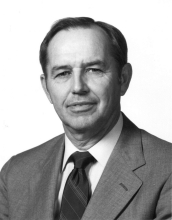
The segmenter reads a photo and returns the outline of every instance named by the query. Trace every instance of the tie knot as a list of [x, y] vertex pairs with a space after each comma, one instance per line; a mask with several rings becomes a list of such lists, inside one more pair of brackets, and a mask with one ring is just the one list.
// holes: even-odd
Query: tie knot
[[79, 151], [76, 152], [71, 155], [71, 159], [74, 163], [74, 167], [80, 169], [85, 169], [87, 165], [95, 160], [95, 159], [88, 151], [84, 152], [77, 152]]

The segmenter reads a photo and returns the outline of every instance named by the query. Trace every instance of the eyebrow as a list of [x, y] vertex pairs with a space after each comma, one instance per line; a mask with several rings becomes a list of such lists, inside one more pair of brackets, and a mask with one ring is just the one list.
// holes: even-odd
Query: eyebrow
[[71, 69], [71, 66], [69, 65], [65, 65], [59, 66], [57, 65], [52, 68], [52, 72], [63, 69]]
[[106, 63], [104, 61], [100, 60], [94, 60], [96, 61], [87, 62], [82, 65], [85, 67], [97, 65], [101, 65], [99, 66], [105, 67], [106, 65]]
[[[104, 61], [98, 60], [94, 60], [96, 61], [87, 62], [83, 63], [82, 66], [83, 67], [85, 68], [89, 66], [99, 65], [103, 67], [106, 67], [106, 65]], [[70, 65], [65, 65], [59, 66], [57, 65], [53, 67], [51, 73], [52, 71], [52, 75], [55, 71], [59, 70], [66, 69], [72, 69], [72, 66]]]

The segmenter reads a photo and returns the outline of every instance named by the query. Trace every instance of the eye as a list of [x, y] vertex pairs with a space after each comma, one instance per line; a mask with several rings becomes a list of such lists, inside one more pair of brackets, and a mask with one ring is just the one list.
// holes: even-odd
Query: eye
[[100, 69], [96, 68], [91, 68], [87, 69], [87, 72], [94, 73], [100, 73], [104, 72]]
[[63, 78], [67, 77], [72, 73], [69, 71], [64, 71], [59, 73], [54, 77], [57, 78]]

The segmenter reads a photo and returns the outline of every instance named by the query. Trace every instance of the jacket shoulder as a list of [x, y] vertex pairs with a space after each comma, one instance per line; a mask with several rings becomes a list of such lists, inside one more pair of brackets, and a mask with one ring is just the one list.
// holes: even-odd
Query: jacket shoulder
[[35, 147], [18, 154], [12, 157], [13, 160], [17, 162], [18, 161], [23, 160], [27, 160], [36, 158], [37, 161], [39, 157], [40, 158], [40, 160], [42, 156], [43, 157], [48, 154], [54, 149], [52, 148], [58, 147], [58, 146], [63, 140], [63, 134], [60, 135], [55, 137]]
[[42, 166], [51, 155], [53, 154], [54, 150], [62, 145], [64, 140], [64, 134], [62, 134], [58, 136], [53, 138], [46, 142], [40, 145], [23, 152], [18, 154], [14, 156], [6, 163], [2, 169], [2, 171], [4, 170], [7, 175], [10, 173], [16, 174], [22, 172], [20, 173], [26, 172], [24, 173], [28, 173], [32, 170], [33, 173]]
[[162, 170], [160, 168], [164, 169], [162, 171], [165, 175], [165, 172], [172, 172], [172, 143], [170, 143], [155, 136], [143, 130], [139, 130], [141, 131], [142, 140], [142, 144], [145, 158], [148, 164], [149, 163], [153, 165], [158, 169], [160, 169], [159, 172]]
[[[172, 143], [169, 142], [159, 138], [151, 134], [144, 130], [140, 129], [142, 137], [142, 141], [144, 145], [149, 146], [150, 146], [156, 149], [160, 152], [162, 153], [164, 152], [165, 154], [172, 151]], [[172, 156], [171, 154], [170, 156]]]

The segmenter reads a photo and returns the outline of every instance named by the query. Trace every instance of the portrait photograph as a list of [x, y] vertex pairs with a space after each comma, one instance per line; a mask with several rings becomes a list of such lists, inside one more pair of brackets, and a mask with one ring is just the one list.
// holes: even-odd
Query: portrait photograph
[[1, 29], [0, 40], [1, 79], [0, 96], [0, 219], [5, 220], [108, 220], [159, 220], [172, 218], [172, 71], [172, 0], [151, 0], [139, 1], [135, 0], [79, 1], [40, 0], [34, 1], [9, 0], [0, 3], [0, 25]]

